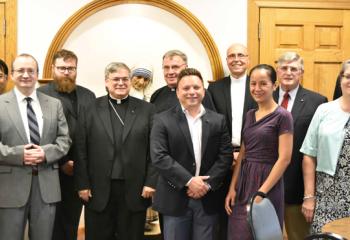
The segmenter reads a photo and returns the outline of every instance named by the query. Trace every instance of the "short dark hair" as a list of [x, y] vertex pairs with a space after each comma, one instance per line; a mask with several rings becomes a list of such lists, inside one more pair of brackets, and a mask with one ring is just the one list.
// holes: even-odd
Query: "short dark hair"
[[204, 82], [201, 74], [197, 69], [193, 68], [186, 68], [182, 70], [179, 74], [177, 79], [177, 83], [178, 85], [181, 80], [182, 79], [186, 76], [196, 76], [200, 79], [203, 84], [204, 84]]
[[268, 75], [269, 76], [272, 83], [274, 84], [276, 82], [277, 78], [275, 69], [270, 65], [266, 64], [259, 64], [255, 66], [250, 70], [249, 75], [250, 77], [255, 70], [259, 70], [263, 69], [267, 71]]
[[6, 75], [8, 75], [8, 67], [6, 63], [1, 59], [0, 60], [0, 70]]
[[68, 59], [74, 59], [77, 64], [78, 62], [78, 58], [75, 53], [69, 50], [63, 49], [62, 49], [58, 51], [54, 54], [52, 63], [55, 64], [56, 59], [61, 58], [65, 61]]

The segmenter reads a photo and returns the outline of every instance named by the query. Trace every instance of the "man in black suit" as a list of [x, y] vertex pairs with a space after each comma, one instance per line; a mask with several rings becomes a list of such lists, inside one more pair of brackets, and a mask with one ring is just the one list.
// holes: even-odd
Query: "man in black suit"
[[112, 239], [125, 240], [139, 240], [143, 238], [146, 209], [150, 204], [150, 199], [154, 192], [157, 175], [150, 162], [149, 151], [149, 135], [155, 110], [153, 105], [142, 100], [129, 96], [131, 84], [129, 68], [123, 63], [112, 63], [105, 68], [105, 84], [109, 94], [96, 99], [94, 103], [79, 116], [79, 129], [77, 133], [77, 161], [75, 169], [75, 179], [80, 198], [86, 203], [85, 218], [86, 240], [108, 240]]
[[218, 199], [218, 194], [224, 177], [231, 166], [232, 158], [232, 147], [224, 116], [203, 107], [202, 102], [205, 93], [203, 81], [200, 73], [196, 69], [188, 68], [180, 72], [176, 92], [180, 104], [168, 110], [156, 115], [151, 135], [151, 154], [152, 162], [159, 172], [160, 177], [157, 184], [157, 189], [154, 200], [154, 208], [164, 215], [164, 239], [169, 240], [210, 240], [214, 239], [214, 227], [217, 221], [217, 213], [222, 206]]
[[[156, 106], [156, 112], [158, 113], [171, 108], [179, 103], [176, 95], [177, 79], [180, 72], [184, 69], [188, 67], [186, 54], [178, 50], [170, 50], [163, 55], [163, 61], [162, 65], [164, 78], [167, 85], [155, 91], [152, 95], [150, 101], [152, 103]], [[210, 110], [215, 110], [215, 107], [210, 95], [210, 93], [206, 91], [206, 94], [203, 100], [203, 105], [207, 108], [212, 109]]]
[[75, 150], [75, 135], [80, 105], [88, 106], [95, 100], [95, 94], [89, 90], [76, 84], [78, 57], [71, 51], [63, 49], [55, 53], [53, 57], [53, 63], [52, 67], [53, 77], [53, 81], [46, 85], [38, 88], [37, 90], [60, 100], [62, 104], [64, 113], [68, 124], [69, 133], [72, 140], [72, 144], [68, 154], [59, 160], [60, 169], [59, 173], [62, 198], [61, 202], [57, 204], [56, 211], [55, 221], [52, 240], [73, 240], [77, 239], [77, 234], [82, 207], [82, 204], [74, 188], [73, 179], [73, 171], [75, 158], [74, 154]]
[[[211, 94], [217, 112], [222, 114], [225, 116], [234, 150], [234, 159], [237, 159], [240, 148], [241, 140], [241, 132], [243, 125], [245, 115], [247, 111], [253, 108], [256, 108], [256, 104], [250, 94], [249, 87], [249, 77], [247, 74], [247, 70], [249, 63], [249, 58], [247, 49], [244, 45], [235, 43], [230, 46], [227, 50], [227, 58], [226, 56], [227, 65], [230, 71], [230, 75], [214, 82], [209, 85], [208, 90]], [[229, 172], [226, 176], [222, 193], [222, 208], [219, 219], [219, 234], [218, 239], [223, 240], [227, 240], [227, 215], [224, 209], [224, 200], [231, 181], [232, 172]]]
[[[277, 75], [281, 86], [275, 91], [274, 96], [275, 100], [283, 107], [290, 111], [293, 117], [294, 127], [293, 149], [291, 162], [284, 174], [285, 194], [285, 226], [289, 240], [297, 240], [304, 239], [308, 232], [309, 226], [301, 212], [301, 207], [303, 200], [304, 192], [304, 187], [302, 169], [303, 154], [299, 150], [304, 140], [307, 130], [315, 111], [320, 104], [327, 102], [327, 98], [315, 92], [305, 89], [300, 85], [304, 71], [303, 59], [296, 52], [286, 52], [278, 58]], [[303, 201], [308, 201], [308, 198]]]

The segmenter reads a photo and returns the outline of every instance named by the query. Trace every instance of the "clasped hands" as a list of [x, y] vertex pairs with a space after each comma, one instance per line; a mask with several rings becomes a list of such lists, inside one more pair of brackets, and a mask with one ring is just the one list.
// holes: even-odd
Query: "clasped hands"
[[197, 177], [192, 177], [188, 185], [187, 194], [190, 198], [197, 199], [198, 199], [206, 195], [210, 188], [208, 184], [204, 181], [210, 178], [208, 177], [210, 176], [195, 176]]
[[45, 161], [45, 154], [43, 148], [42, 150], [41, 146], [34, 144], [28, 144], [24, 146], [24, 157], [23, 159], [24, 165], [28, 165], [33, 166], [37, 165]]

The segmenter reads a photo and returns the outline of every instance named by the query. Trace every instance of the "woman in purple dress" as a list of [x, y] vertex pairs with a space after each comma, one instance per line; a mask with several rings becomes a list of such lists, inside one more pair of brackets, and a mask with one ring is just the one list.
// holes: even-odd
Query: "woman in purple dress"
[[[230, 187], [225, 203], [225, 209], [229, 215], [228, 230], [228, 240], [245, 240], [252, 239], [250, 228], [247, 219], [247, 207], [249, 200], [254, 193], [258, 191], [265, 193], [272, 202], [276, 210], [282, 228], [283, 223], [284, 193], [282, 176], [289, 163], [291, 158], [293, 139], [293, 121], [290, 113], [275, 102], [272, 94], [276, 87], [276, 73], [273, 67], [265, 64], [261, 64], [254, 67], [250, 72], [250, 93], [258, 105], [257, 109], [250, 110], [247, 114], [243, 130], [243, 139], [239, 156], [234, 170]], [[256, 201], [262, 201], [259, 196]]]

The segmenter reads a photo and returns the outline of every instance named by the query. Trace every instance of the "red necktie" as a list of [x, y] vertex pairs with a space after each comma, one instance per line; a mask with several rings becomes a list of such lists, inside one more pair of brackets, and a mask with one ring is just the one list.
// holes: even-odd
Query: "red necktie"
[[281, 101], [281, 106], [286, 109], [288, 108], [289, 94], [288, 92], [284, 92], [286, 93], [284, 94], [282, 102]]

